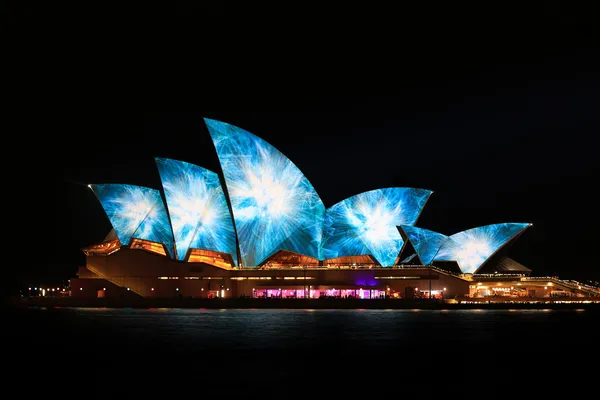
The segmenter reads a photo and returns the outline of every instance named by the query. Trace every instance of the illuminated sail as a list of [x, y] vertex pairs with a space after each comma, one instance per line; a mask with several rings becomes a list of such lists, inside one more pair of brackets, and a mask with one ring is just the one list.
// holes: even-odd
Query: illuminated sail
[[320, 246], [325, 208], [317, 193], [306, 177], [302, 173], [288, 158], [267, 142], [244, 130], [235, 126], [215, 120], [204, 119], [216, 149], [224, 175], [228, 194], [230, 199], [239, 242], [241, 256], [244, 266], [255, 266], [279, 250], [286, 250], [320, 259]]
[[184, 260], [189, 248], [211, 250], [230, 254], [237, 266], [237, 254], [235, 233], [232, 220], [222, 187], [217, 174], [190, 163], [164, 158], [155, 158], [161, 179], [172, 225], [177, 252], [178, 260]]
[[164, 244], [171, 257], [173, 257], [173, 235], [162, 199], [158, 190], [140, 186], [119, 184], [98, 184], [89, 186], [98, 198], [111, 223], [120, 242], [124, 245], [129, 245], [132, 238], [141, 239]]
[[353, 196], [334, 205], [326, 210], [323, 235], [323, 247], [322, 254], [325, 259], [366, 254], [370, 254], [383, 266], [393, 266], [403, 246], [404, 242], [396, 227], [400, 225], [413, 225], [417, 219], [432, 192], [430, 190], [409, 188], [387, 188], [370, 191]]
[[502, 247], [515, 238], [527, 228], [532, 225], [528, 223], [499, 223], [475, 228], [460, 232], [450, 236], [448, 240], [444, 242], [435, 256], [433, 260], [446, 261], [456, 261], [463, 273], [476, 273], [485, 262]]
[[448, 238], [448, 236], [429, 230], [408, 225], [397, 226], [402, 236], [411, 243], [422, 265], [429, 265], [433, 261], [434, 257], [442, 245]]

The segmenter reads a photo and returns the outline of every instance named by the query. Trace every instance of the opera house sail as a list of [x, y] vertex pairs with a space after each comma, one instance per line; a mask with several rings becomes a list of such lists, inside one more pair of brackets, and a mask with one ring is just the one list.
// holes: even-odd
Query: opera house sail
[[132, 239], [141, 239], [146, 240], [164, 245], [170, 257], [174, 257], [173, 248], [173, 236], [170, 224], [160, 194], [158, 190], [139, 186], [118, 184], [99, 184], [95, 185], [89, 185], [99, 200], [111, 223], [119, 240], [122, 245], [130, 245]]
[[415, 223], [432, 192], [430, 190], [407, 188], [388, 188], [374, 190], [353, 196], [334, 205], [326, 211], [323, 235], [323, 257], [326, 259], [369, 254], [382, 266], [393, 266], [403, 246], [404, 242], [396, 227], [400, 225], [411, 225]]
[[483, 265], [486, 261], [500, 249], [515, 239], [526, 229], [532, 225], [529, 223], [502, 223], [484, 226], [471, 229], [449, 236], [443, 243], [434, 258], [434, 260], [443, 261], [456, 261], [463, 273], [476, 273]]
[[205, 249], [229, 254], [237, 267], [236, 239], [232, 220], [222, 187], [217, 174], [213, 172], [189, 163], [165, 158], [155, 158], [164, 191], [174, 236], [178, 260], [186, 260], [189, 249]]
[[290, 160], [267, 142], [240, 128], [216, 120], [204, 119], [215, 146], [225, 179], [227, 190], [231, 202], [238, 238], [243, 266], [257, 266], [279, 250], [286, 250], [320, 260], [320, 252], [323, 220], [325, 212], [323, 203], [310, 182]]
[[430, 265], [442, 244], [448, 240], [448, 236], [429, 230], [409, 225], [399, 225], [398, 229], [404, 239], [412, 245], [421, 264], [426, 265]]

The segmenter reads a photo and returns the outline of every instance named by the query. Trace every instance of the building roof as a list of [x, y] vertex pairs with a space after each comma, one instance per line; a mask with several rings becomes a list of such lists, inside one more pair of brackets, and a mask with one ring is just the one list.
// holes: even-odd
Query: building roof
[[483, 226], [448, 236], [414, 226], [433, 191], [425, 189], [398, 187], [377, 189], [354, 195], [326, 209], [314, 187], [294, 163], [269, 143], [245, 130], [224, 122], [205, 118], [223, 173], [223, 183], [216, 173], [186, 162], [163, 158], [155, 158], [162, 185], [166, 206], [159, 190], [139, 186], [114, 184], [90, 185], [103, 207], [121, 244], [128, 246], [133, 238], [164, 244], [170, 256], [184, 262], [192, 250], [206, 250], [230, 255], [235, 265], [258, 267], [275, 254], [294, 253], [310, 258], [311, 262], [365, 260], [385, 267], [395, 265], [408, 241], [422, 264], [430, 264], [434, 261], [456, 261], [464, 273], [475, 273], [488, 259], [530, 225], [525, 223], [508, 223]]

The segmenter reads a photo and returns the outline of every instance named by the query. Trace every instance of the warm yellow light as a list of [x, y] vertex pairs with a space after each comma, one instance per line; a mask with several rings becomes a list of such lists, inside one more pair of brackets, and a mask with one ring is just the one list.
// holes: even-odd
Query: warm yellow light
[[446, 291], [448, 289], [444, 287], [443, 290]]
[[544, 289], [547, 289], [547, 286], [544, 286]]

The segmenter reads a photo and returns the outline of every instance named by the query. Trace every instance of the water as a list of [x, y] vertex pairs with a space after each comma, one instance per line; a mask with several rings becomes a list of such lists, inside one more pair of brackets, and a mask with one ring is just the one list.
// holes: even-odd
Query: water
[[582, 372], [599, 362], [596, 324], [598, 312], [565, 310], [265, 310], [113, 309], [68, 309], [34, 309], [9, 313], [3, 332], [13, 382], [21, 381], [22, 388], [31, 387], [32, 378], [48, 391], [47, 396], [74, 392], [86, 398], [170, 398], [174, 396], [257, 398], [356, 396], [360, 395], [401, 397], [408, 394], [423, 397], [457, 394], [466, 397], [493, 397], [516, 390], [533, 395], [556, 393], [558, 389], [579, 388], [579, 395], [593, 389], [596, 381], [583, 378]]

